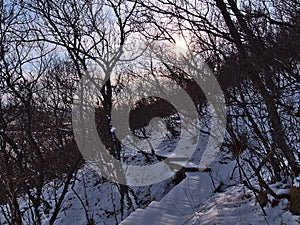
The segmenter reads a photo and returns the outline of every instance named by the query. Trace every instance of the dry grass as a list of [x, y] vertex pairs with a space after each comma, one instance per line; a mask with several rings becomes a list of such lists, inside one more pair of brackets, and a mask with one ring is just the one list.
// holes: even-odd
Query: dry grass
[[298, 215], [300, 215], [300, 188], [299, 188], [292, 186], [290, 189], [291, 203], [290, 210], [293, 214]]
[[265, 207], [267, 205], [268, 201], [268, 197], [266, 192], [262, 191], [258, 193], [257, 197], [259, 202], [262, 207]]

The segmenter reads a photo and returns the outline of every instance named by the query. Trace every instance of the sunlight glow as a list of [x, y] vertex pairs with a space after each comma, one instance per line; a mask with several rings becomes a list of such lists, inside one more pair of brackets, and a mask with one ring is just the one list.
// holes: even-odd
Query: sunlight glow
[[188, 50], [187, 40], [184, 37], [180, 36], [176, 36], [172, 38], [175, 40], [175, 48], [176, 54], [185, 54]]

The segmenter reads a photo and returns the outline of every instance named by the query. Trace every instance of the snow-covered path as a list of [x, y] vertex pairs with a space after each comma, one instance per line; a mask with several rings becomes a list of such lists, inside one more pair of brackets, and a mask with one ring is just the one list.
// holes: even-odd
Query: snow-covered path
[[[278, 206], [273, 207], [269, 203], [265, 208], [267, 216], [264, 215], [252, 191], [248, 190], [244, 185], [236, 183], [229, 177], [234, 167], [234, 161], [227, 164], [220, 164], [217, 158], [211, 166], [212, 172], [202, 172], [186, 173], [187, 177], [182, 182], [176, 186], [164, 197], [158, 202], [151, 202], [147, 208], [143, 209], [137, 209], [119, 224], [123, 225], [200, 225], [258, 225], [296, 225], [300, 224], [300, 216], [294, 216], [288, 211], [289, 203], [286, 199], [281, 201]], [[219, 186], [220, 182], [225, 183], [224, 188], [220, 188], [220, 193], [214, 193], [215, 188]]]
[[212, 182], [208, 173], [206, 172], [198, 172], [196, 173], [188, 173], [186, 179], [179, 184], [175, 187], [159, 202], [153, 202], [145, 209], [138, 209], [129, 216], [123, 221], [120, 223], [123, 225], [154, 225], [152, 224], [161, 225], [171, 224], [173, 225], [182, 224], [188, 220], [192, 217], [199, 207], [203, 203], [212, 196]]

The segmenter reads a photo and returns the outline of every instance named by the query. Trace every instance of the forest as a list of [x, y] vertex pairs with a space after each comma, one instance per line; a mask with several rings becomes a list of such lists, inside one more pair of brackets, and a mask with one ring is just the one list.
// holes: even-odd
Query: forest
[[[199, 151], [199, 146], [216, 144], [213, 155], [224, 155], [226, 160], [234, 163], [235, 184], [241, 184], [253, 193], [262, 212], [268, 204], [275, 206], [284, 201], [288, 202], [288, 210], [294, 215], [300, 214], [300, 2], [293, 0], [57, 0], [0, 0], [0, 224], [20, 225], [25, 224], [69, 224], [61, 222], [63, 217], [73, 217], [65, 211], [76, 204], [74, 198], [79, 205], [75, 213], [84, 218], [83, 224], [118, 224], [137, 208], [145, 208], [152, 201], [160, 199], [185, 178], [187, 173], [200, 169], [174, 164], [168, 158], [173, 150], [181, 147], [196, 152], [186, 153], [179, 149], [178, 160], [198, 162], [207, 154]], [[134, 176], [129, 181], [123, 164], [138, 166], [155, 165], [164, 162], [171, 172], [150, 182]], [[156, 133], [151, 130], [152, 118], [160, 118], [158, 134], [164, 134], [158, 139], [148, 139]], [[87, 195], [92, 188], [99, 197], [99, 203], [92, 204]], [[213, 174], [215, 170], [208, 168], [213, 159], [208, 159], [203, 170]], [[160, 146], [169, 144], [165, 153]], [[199, 140], [201, 135], [205, 136], [206, 141]], [[157, 140], [163, 143], [157, 148]], [[107, 151], [99, 152], [100, 146]], [[126, 132], [132, 133], [129, 140]], [[97, 193], [93, 188], [100, 187]], [[213, 189], [219, 190], [221, 184]]]

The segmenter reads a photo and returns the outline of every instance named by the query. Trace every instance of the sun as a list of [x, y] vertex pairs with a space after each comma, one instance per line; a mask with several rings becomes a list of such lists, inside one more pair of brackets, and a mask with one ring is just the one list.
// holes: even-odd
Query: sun
[[178, 35], [174, 37], [173, 38], [175, 42], [175, 48], [176, 54], [183, 54], [187, 52], [188, 51], [188, 47], [186, 39], [183, 37]]

